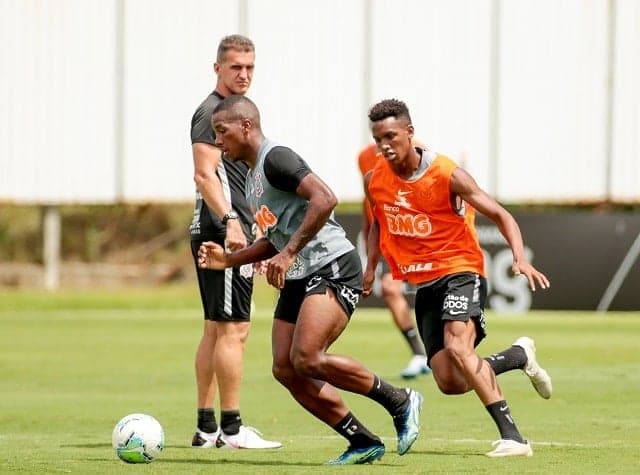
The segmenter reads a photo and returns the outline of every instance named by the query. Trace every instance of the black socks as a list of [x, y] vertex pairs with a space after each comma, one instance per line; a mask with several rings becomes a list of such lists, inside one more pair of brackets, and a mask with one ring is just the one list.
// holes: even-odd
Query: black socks
[[[239, 410], [233, 410], [231, 411], [221, 411], [221, 417], [220, 426], [226, 435], [233, 435], [237, 434], [242, 423]], [[213, 408], [199, 408], [198, 411], [197, 428], [202, 431], [210, 434], [214, 433], [218, 429], [218, 425], [216, 421], [215, 412]]]
[[216, 420], [215, 413], [213, 408], [199, 408], [197, 412], [197, 428], [203, 432], [213, 434], [218, 428]]
[[333, 427], [337, 432], [348, 440], [351, 448], [358, 448], [369, 447], [373, 445], [383, 445], [382, 441], [377, 436], [373, 434], [365, 427], [359, 421], [350, 411], [338, 424]]
[[221, 420], [220, 425], [224, 433], [228, 435], [234, 435], [238, 433], [242, 422], [239, 410], [233, 410], [229, 411], [221, 411]]
[[484, 358], [492, 368], [495, 374], [498, 375], [507, 371], [518, 369], [523, 369], [527, 361], [527, 357], [523, 348], [517, 345], [513, 345], [503, 351]]
[[509, 439], [514, 440], [520, 443], [524, 443], [525, 442], [518, 430], [513, 420], [508, 406], [505, 400], [503, 400], [487, 405], [486, 408], [496, 424], [500, 433], [501, 439]]
[[408, 392], [402, 388], [396, 388], [378, 377], [379, 376], [374, 376], [374, 384], [371, 390], [366, 396], [382, 405], [392, 416], [394, 416], [404, 412], [409, 402]]

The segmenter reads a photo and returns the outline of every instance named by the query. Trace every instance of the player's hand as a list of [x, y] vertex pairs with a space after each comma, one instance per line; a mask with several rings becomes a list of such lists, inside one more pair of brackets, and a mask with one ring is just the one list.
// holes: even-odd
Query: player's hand
[[534, 291], [536, 290], [536, 282], [540, 288], [544, 290], [550, 287], [550, 283], [547, 277], [536, 269], [528, 262], [523, 262], [521, 263], [513, 263], [512, 268], [514, 275], [524, 275], [527, 279], [531, 290]]
[[268, 261], [266, 275], [268, 283], [278, 289], [282, 289], [284, 287], [285, 279], [287, 271], [291, 266], [295, 260], [296, 256], [284, 252], [280, 252], [273, 257]]
[[263, 275], [266, 274], [268, 266], [269, 260], [262, 260], [264, 261], [259, 261], [254, 263], [253, 265], [254, 273], [259, 275]]
[[368, 265], [363, 275], [363, 294], [362, 294], [364, 298], [370, 296], [373, 290], [373, 286], [375, 279], [375, 269], [371, 270]]
[[247, 246], [247, 241], [241, 226], [239, 219], [231, 219], [227, 221], [226, 228], [225, 248], [229, 251], [235, 251], [243, 248]]
[[210, 241], [206, 241], [201, 244], [198, 251], [198, 267], [205, 269], [212, 269], [221, 270], [226, 268], [226, 254], [224, 248], [218, 244]]

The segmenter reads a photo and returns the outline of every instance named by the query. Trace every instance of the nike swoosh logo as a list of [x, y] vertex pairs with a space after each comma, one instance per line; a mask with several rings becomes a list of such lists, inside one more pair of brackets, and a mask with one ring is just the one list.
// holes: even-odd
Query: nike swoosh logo
[[460, 315], [466, 313], [466, 311], [458, 311], [450, 310], [449, 313], [451, 315]]
[[353, 419], [351, 417], [348, 421], [342, 428], [346, 430], [349, 426], [351, 423]]
[[317, 277], [318, 278], [314, 277], [313, 279], [308, 282], [306, 288], [305, 287], [305, 292], [308, 292], [319, 285], [321, 282], [321, 278]]
[[411, 191], [403, 191], [399, 190], [397, 193], [399, 197], [400, 196], [402, 197], [407, 195], [413, 192]]

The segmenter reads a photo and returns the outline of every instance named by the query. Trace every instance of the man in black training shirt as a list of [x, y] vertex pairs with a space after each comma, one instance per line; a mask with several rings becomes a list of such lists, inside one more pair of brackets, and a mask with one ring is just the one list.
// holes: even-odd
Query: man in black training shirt
[[[205, 319], [203, 333], [195, 357], [198, 413], [197, 428], [192, 440], [192, 446], [200, 448], [218, 447], [263, 449], [280, 447], [282, 443], [265, 440], [252, 428], [242, 425], [240, 414], [240, 386], [242, 378], [244, 346], [249, 332], [251, 299], [253, 284], [253, 270], [251, 264], [219, 271], [199, 269], [196, 261], [196, 270]], [[251, 230], [253, 221], [244, 196], [244, 188], [248, 167], [242, 162], [233, 162], [226, 159], [215, 145], [215, 136], [211, 124], [212, 111], [224, 97], [234, 94], [245, 94], [250, 86], [254, 69], [255, 49], [251, 39], [238, 35], [231, 35], [222, 39], [219, 45], [214, 70], [217, 76], [216, 88], [197, 109], [192, 118], [191, 135], [196, 190], [196, 202], [190, 230], [191, 247], [195, 261], [200, 243], [211, 240], [231, 250], [243, 248], [252, 240]], [[213, 404], [218, 391], [221, 415], [218, 427]]]

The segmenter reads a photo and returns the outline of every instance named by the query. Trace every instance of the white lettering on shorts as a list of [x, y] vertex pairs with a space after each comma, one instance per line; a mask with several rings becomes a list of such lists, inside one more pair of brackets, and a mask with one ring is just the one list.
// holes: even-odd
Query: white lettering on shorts
[[359, 302], [360, 294], [353, 289], [345, 286], [340, 286], [340, 294], [348, 303], [351, 307], [352, 312]]
[[460, 315], [467, 313], [469, 309], [469, 298], [465, 296], [461, 295], [454, 295], [448, 294], [445, 298], [443, 305], [443, 311], [448, 312], [451, 316]]
[[482, 312], [478, 318], [478, 322], [480, 326], [483, 330], [486, 330], [486, 321], [484, 312]]

